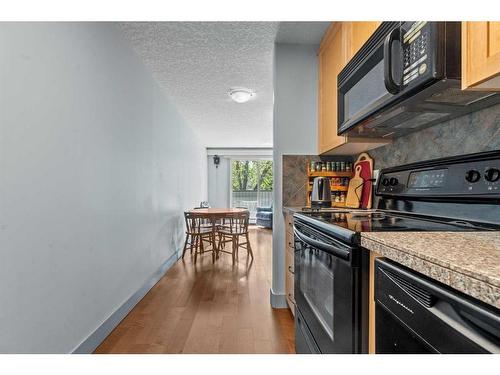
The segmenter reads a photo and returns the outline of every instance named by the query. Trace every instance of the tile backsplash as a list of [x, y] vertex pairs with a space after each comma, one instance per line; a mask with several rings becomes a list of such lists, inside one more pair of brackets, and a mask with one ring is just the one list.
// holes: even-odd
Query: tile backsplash
[[437, 158], [500, 149], [500, 104], [454, 119], [436, 125], [396, 139], [392, 143], [368, 152], [374, 160], [374, 168], [378, 169]]

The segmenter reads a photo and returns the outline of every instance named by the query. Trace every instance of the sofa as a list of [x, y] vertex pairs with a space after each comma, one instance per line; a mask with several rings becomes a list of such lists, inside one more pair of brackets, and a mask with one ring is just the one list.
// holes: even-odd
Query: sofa
[[256, 224], [263, 227], [272, 229], [273, 213], [273, 207], [271, 206], [269, 207], [257, 207], [256, 218]]

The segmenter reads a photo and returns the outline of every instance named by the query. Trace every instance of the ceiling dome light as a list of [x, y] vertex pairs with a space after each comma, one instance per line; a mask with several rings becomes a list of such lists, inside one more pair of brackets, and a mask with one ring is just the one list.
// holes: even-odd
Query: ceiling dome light
[[231, 88], [228, 93], [232, 100], [236, 102], [237, 103], [244, 103], [248, 101], [253, 97], [256, 96], [254, 92], [248, 89], [242, 88]]

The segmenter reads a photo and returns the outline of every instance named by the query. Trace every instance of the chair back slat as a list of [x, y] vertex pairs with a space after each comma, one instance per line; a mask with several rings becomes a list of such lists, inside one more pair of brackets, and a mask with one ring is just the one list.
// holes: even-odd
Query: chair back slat
[[249, 219], [250, 214], [249, 211], [242, 211], [244, 212], [233, 213], [226, 216], [228, 223], [228, 228], [231, 233], [239, 234], [240, 233], [245, 233], [248, 231]]
[[205, 215], [188, 211], [187, 210], [184, 214], [186, 229], [186, 233], [199, 233], [202, 227], [209, 225], [215, 225], [211, 218], [207, 218]]

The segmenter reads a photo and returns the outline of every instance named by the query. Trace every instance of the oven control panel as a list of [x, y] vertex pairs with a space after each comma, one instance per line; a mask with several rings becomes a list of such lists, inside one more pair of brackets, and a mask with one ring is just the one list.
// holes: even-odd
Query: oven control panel
[[457, 196], [475, 198], [479, 197], [500, 198], [500, 151], [471, 155], [469, 160], [465, 157], [449, 158], [426, 162], [400, 167], [382, 170], [376, 188], [376, 195], [427, 197], [452, 197]]

